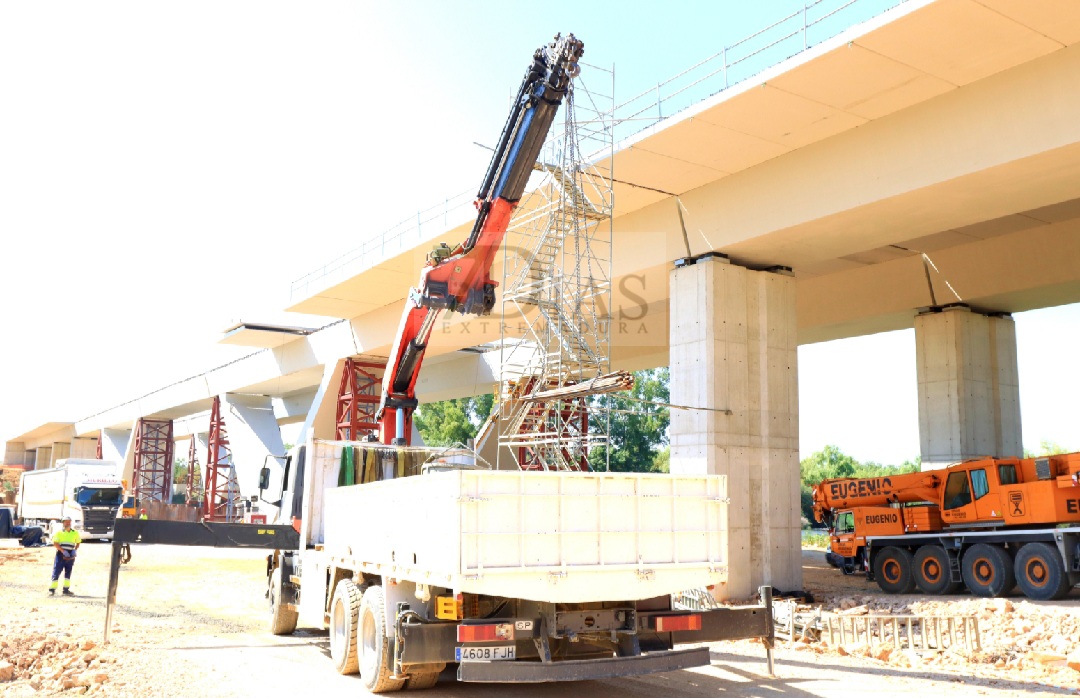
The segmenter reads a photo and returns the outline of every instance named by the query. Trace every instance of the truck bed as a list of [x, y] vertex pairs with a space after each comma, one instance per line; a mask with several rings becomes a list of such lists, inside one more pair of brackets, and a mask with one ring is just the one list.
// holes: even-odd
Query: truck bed
[[326, 554], [358, 563], [366, 572], [480, 594], [556, 602], [645, 599], [726, 581], [726, 479], [722, 476], [682, 476], [622, 473], [545, 473], [506, 471], [462, 470], [326, 489], [322, 515]]

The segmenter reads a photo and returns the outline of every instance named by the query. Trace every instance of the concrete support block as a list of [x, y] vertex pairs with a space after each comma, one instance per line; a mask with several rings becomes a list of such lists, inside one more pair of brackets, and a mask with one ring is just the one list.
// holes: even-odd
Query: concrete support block
[[52, 467], [52, 448], [48, 446], [35, 448], [34, 467], [35, 470], [47, 469]]
[[302, 423], [311, 409], [313, 401], [317, 394], [317, 388], [312, 388], [311, 390], [281, 398], [274, 398], [273, 403], [275, 414], [279, 425]]
[[346, 360], [342, 358], [332, 364], [325, 365], [322, 379], [317, 389], [298, 437], [298, 442], [302, 444], [309, 438], [332, 440], [336, 438], [336, 400]]
[[1022, 444], [1015, 325], [1011, 317], [976, 313], [962, 305], [919, 314], [915, 319], [920, 441], [923, 469], [934, 469], [967, 459], [983, 456], [1018, 457], [1022, 455]]
[[72, 440], [68, 457], [72, 458], [87, 459], [92, 459], [96, 458], [97, 446], [97, 439], [84, 437], [77, 437]]
[[21, 465], [19, 466], [31, 465], [27, 461], [28, 455], [24, 442], [8, 441], [5, 445], [3, 465]]
[[730, 414], [705, 410], [671, 411], [671, 472], [690, 474], [725, 474], [728, 479], [728, 582], [719, 594], [720, 598], [750, 598], [761, 583], [788, 590], [802, 587], [799, 491], [797, 365], [794, 279], [787, 275], [749, 270], [716, 258], [706, 258], [671, 272], [670, 351], [672, 403], [732, 410]]
[[[224, 424], [232, 454], [232, 461], [241, 495], [248, 497], [259, 495], [259, 472], [264, 466], [269, 468], [271, 488], [265, 493], [268, 499], [276, 500], [280, 490], [284, 468], [284, 447], [270, 397], [228, 394], [221, 397], [221, 407]], [[260, 501], [259, 505], [260, 513], [266, 513], [269, 521], [276, 518], [277, 508]]]
[[70, 458], [71, 456], [70, 452], [71, 446], [70, 442], [53, 442], [51, 446], [51, 462], [49, 467], [55, 467], [59, 460]]
[[134, 439], [132, 437], [132, 429], [112, 429], [106, 428], [101, 430], [100, 436], [102, 443], [102, 459], [124, 464], [123, 476], [130, 488], [132, 483]]

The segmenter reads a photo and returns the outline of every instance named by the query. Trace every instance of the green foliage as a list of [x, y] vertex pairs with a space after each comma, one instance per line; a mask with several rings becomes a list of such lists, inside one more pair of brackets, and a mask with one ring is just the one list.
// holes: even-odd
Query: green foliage
[[830, 541], [829, 536], [825, 533], [810, 533], [802, 535], [802, 543], [803, 547], [810, 547], [824, 550], [828, 546]]
[[178, 457], [174, 459], [173, 466], [173, 472], [172, 483], [177, 484], [186, 483], [188, 475], [188, 463], [186, 458], [182, 457]]
[[872, 461], [860, 462], [845, 454], [837, 446], [829, 445], [800, 462], [800, 477], [801, 483], [800, 500], [803, 517], [810, 523], [814, 523], [813, 512], [812, 487], [824, 480], [837, 478], [858, 477], [879, 477], [920, 471], [921, 467], [921, 457], [916, 457], [915, 461], [906, 461], [899, 466], [883, 465]]
[[[189, 466], [186, 457], [178, 457], [174, 459], [172, 485], [187, 485]], [[201, 470], [196, 462], [194, 474], [195, 482], [195, 497], [201, 499]]]
[[[607, 466], [611, 471], [624, 472], [665, 472], [670, 460], [670, 451], [664, 448], [668, 443], [668, 428], [670, 421], [668, 408], [637, 401], [669, 402], [669, 369], [664, 367], [636, 372], [634, 386], [629, 395], [638, 400], [628, 400], [617, 394], [598, 396], [594, 399], [604, 406], [616, 411], [611, 412], [609, 432], [610, 446], [610, 459]], [[596, 448], [590, 454], [590, 466], [595, 470], [604, 470], [608, 449]]]
[[476, 435], [482, 423], [492, 412], [495, 397], [491, 393], [467, 398], [459, 398], [421, 405], [414, 414], [413, 419], [425, 443], [431, 446], [447, 446], [457, 443], [465, 444]]
[[1040, 440], [1039, 450], [1033, 451], [1024, 448], [1023, 454], [1024, 458], [1033, 458], [1068, 453], [1072, 450], [1052, 440], [1044, 438]]
[[670, 446], [667, 446], [662, 449], [657, 451], [653, 462], [652, 471], [662, 473], [670, 473]]

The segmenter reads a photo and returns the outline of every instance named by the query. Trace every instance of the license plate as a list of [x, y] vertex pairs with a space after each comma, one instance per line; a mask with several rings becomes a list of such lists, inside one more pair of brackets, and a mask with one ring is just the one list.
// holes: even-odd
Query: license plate
[[498, 646], [468, 647], [456, 647], [456, 662], [515, 660], [516, 656], [516, 649], [515, 645], [502, 645]]

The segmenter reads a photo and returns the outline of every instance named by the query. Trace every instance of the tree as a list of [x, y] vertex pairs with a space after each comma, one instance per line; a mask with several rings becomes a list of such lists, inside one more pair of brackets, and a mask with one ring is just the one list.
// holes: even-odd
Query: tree
[[494, 403], [494, 395], [490, 393], [472, 397], [458, 398], [421, 405], [414, 414], [413, 419], [425, 443], [431, 446], [447, 446], [457, 443], [467, 444], [469, 440], [474, 438], [483, 422], [491, 413]]
[[[664, 367], [636, 372], [634, 386], [629, 394], [634, 400], [627, 400], [619, 394], [604, 395], [593, 398], [600, 404], [610, 409], [609, 443], [610, 457], [608, 468], [613, 471], [624, 472], [651, 472], [658, 471], [670, 461], [670, 452], [665, 457], [663, 449], [668, 443], [669, 412], [667, 407], [640, 402], [669, 402], [669, 369]], [[590, 466], [596, 470], [603, 470], [609, 449], [595, 448], [590, 454]]]
[[172, 483], [175, 484], [181, 484], [186, 483], [188, 475], [188, 465], [187, 458], [183, 457], [176, 457], [173, 462]]
[[828, 479], [854, 477], [878, 477], [919, 471], [921, 467], [921, 457], [916, 457], [915, 461], [906, 461], [899, 466], [884, 465], [870, 461], [860, 462], [844, 453], [836, 446], [828, 445], [800, 462], [800, 497], [802, 513], [808, 522], [814, 522], [813, 511], [812, 488], [824, 480]]
[[1039, 449], [1032, 451], [1028, 449], [1024, 449], [1023, 454], [1024, 458], [1033, 458], [1068, 453], [1069, 449], [1050, 439], [1044, 438], [1040, 440]]

